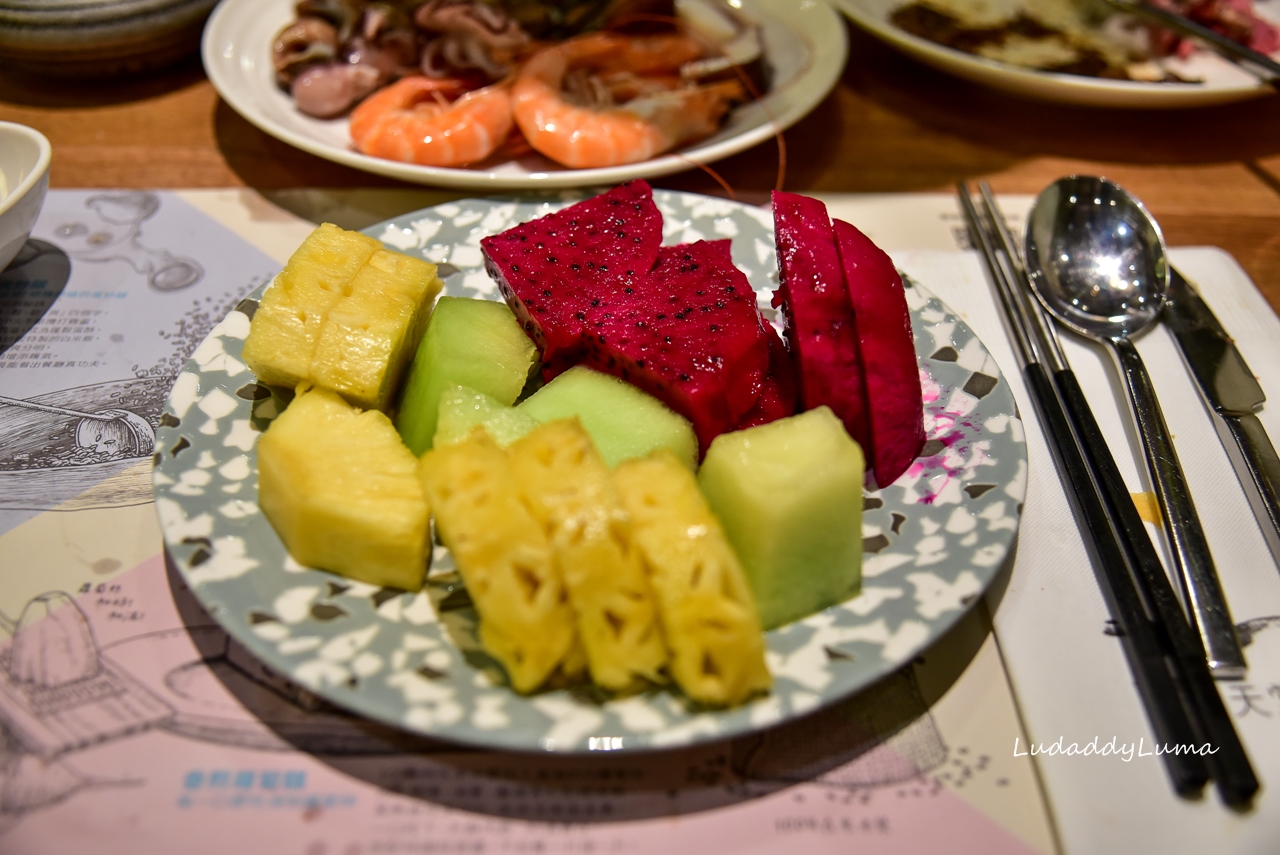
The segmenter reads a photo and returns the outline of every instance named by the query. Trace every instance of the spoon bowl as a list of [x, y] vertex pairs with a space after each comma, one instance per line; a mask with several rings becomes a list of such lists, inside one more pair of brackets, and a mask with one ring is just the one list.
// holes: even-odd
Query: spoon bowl
[[1157, 321], [1168, 288], [1169, 272], [1162, 232], [1142, 204], [1113, 182], [1091, 176], [1074, 176], [1058, 180], [1041, 193], [1028, 219], [1026, 243], [1027, 270], [1038, 296], [1050, 311], [1070, 328], [1087, 336], [1106, 339], [1136, 335]]
[[1130, 339], [1155, 323], [1164, 304], [1169, 275], [1162, 233], [1143, 205], [1119, 186], [1100, 177], [1072, 176], [1055, 182], [1039, 195], [1028, 218], [1024, 255], [1030, 285], [1049, 312], [1070, 329], [1109, 345], [1127, 392], [1187, 606], [1200, 635], [1211, 671], [1220, 679], [1238, 679], [1245, 675], [1246, 663], [1204, 533], [1150, 379], [1137, 350]]

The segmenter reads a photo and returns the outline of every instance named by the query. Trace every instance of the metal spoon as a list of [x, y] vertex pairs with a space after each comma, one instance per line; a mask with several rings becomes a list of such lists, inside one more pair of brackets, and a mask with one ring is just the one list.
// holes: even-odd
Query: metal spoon
[[1049, 311], [1070, 329], [1110, 346], [1127, 391], [1187, 604], [1201, 638], [1213, 675], [1220, 679], [1240, 679], [1247, 667], [1206, 539], [1145, 366], [1130, 339], [1156, 322], [1164, 302], [1169, 276], [1162, 233], [1143, 205], [1119, 186], [1102, 178], [1074, 176], [1056, 181], [1039, 195], [1028, 218], [1025, 253], [1027, 270], [1033, 289]]

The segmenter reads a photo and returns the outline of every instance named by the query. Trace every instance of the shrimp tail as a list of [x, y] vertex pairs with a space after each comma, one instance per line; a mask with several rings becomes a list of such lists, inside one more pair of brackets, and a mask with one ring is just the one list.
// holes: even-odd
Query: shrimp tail
[[629, 101], [623, 109], [664, 130], [673, 147], [712, 135], [721, 127], [724, 117], [732, 106], [743, 101], [745, 97], [745, 89], [738, 80], [727, 80], [707, 85], [674, 90]]
[[[684, 35], [668, 35], [627, 37], [609, 33], [594, 33], [541, 50], [525, 63], [515, 81], [512, 92], [514, 120], [532, 147], [556, 162], [572, 168], [609, 167], [641, 161], [716, 132], [730, 107], [746, 98], [741, 82], [730, 80], [699, 86], [680, 83], [679, 67], [705, 54], [701, 45]], [[594, 84], [577, 88], [604, 94], [594, 101], [565, 91], [570, 74], [588, 74]], [[615, 95], [635, 94], [620, 104], [614, 103]]]

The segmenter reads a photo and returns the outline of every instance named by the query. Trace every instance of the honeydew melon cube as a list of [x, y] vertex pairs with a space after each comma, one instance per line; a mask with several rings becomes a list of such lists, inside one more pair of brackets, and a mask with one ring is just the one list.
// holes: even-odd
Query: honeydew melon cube
[[690, 471], [696, 468], [698, 442], [690, 422], [664, 405], [661, 401], [625, 381], [584, 366], [575, 366], [556, 377], [516, 407], [542, 424], [576, 415], [609, 468], [626, 459], [643, 457], [660, 448], [668, 448]]
[[822, 406], [795, 416], [717, 437], [709, 448], [699, 473], [699, 484], [744, 566], [765, 630], [785, 625], [856, 595], [860, 589], [862, 541], [861, 528], [862, 494], [865, 460], [861, 449], [829, 408]]
[[454, 386], [466, 386], [491, 397], [504, 406], [513, 404], [523, 388], [537, 360], [537, 350], [505, 303], [445, 296], [438, 301], [407, 375], [395, 424], [407, 446], [418, 456], [431, 447], [437, 426], [441, 394]]
[[445, 389], [441, 395], [436, 430], [432, 444], [433, 448], [459, 443], [466, 440], [475, 426], [483, 425], [491, 438], [501, 447], [506, 447], [538, 426], [539, 422], [516, 407], [505, 405], [490, 396], [465, 386], [454, 386]]

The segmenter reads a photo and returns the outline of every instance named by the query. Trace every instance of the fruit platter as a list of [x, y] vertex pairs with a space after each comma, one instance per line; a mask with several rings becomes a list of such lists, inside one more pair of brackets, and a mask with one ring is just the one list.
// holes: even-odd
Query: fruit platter
[[[778, 272], [805, 263], [790, 242], [810, 200], [780, 193], [772, 213], [725, 200], [653, 190], [671, 298], [628, 328], [645, 328], [673, 305], [676, 317], [757, 317], [762, 337], [753, 345], [724, 329], [712, 362], [733, 362], [732, 377], [752, 378], [749, 397], [731, 385], [710, 400], [694, 380], [701, 342], [654, 333], [639, 358], [622, 347], [604, 292], [576, 310], [538, 301], [519, 281], [531, 264], [574, 258], [565, 244], [543, 250], [538, 226], [583, 199], [581, 194], [462, 200], [398, 217], [352, 237], [399, 270], [427, 269], [442, 294], [429, 321], [404, 315], [408, 337], [423, 341], [409, 367], [396, 419], [405, 448], [380, 411], [393, 393], [383, 375], [341, 395], [300, 384], [266, 331], [281, 308], [265, 288], [249, 296], [217, 326], [179, 375], [157, 434], [156, 507], [173, 565], [215, 620], [268, 666], [336, 707], [426, 736], [499, 749], [569, 752], [650, 750], [725, 738], [796, 718], [852, 694], [899, 668], [941, 637], [990, 587], [1012, 547], [1025, 492], [1026, 451], [1013, 398], [991, 356], [962, 320], [918, 283], [903, 277], [910, 374], [874, 371], [865, 458], [843, 427], [855, 416], [820, 406], [792, 416], [795, 396], [776, 367], [787, 357], [776, 329], [795, 322], [803, 297]], [[640, 620], [605, 610], [604, 631], [593, 635], [560, 540], [555, 541], [568, 592], [546, 608], [573, 603], [593, 683], [576, 680], [572, 617], [561, 649], [536, 672], [557, 621], [544, 619], [536, 633], [498, 625], [493, 589], [473, 568], [478, 543], [514, 544], [521, 536], [517, 517], [573, 493], [600, 493], [601, 477], [616, 484], [626, 509], [603, 520], [632, 519], [641, 553], [675, 555], [661, 539], [643, 540], [646, 509], [670, 500], [696, 506], [688, 537], [720, 529], [698, 492], [706, 494], [740, 554], [761, 610], [739, 651], [698, 652], [700, 669], [681, 665], [678, 608], [645, 558], [673, 660], [665, 666], [661, 642], [646, 666], [646, 634], [611, 654], [596, 640]], [[298, 560], [327, 533], [298, 525], [287, 497], [293, 457], [368, 459], [369, 479], [392, 483], [377, 463], [379, 438], [362, 432], [315, 435], [302, 413], [349, 426], [379, 417], [413, 472], [417, 455], [435, 523], [413, 580], [389, 563], [375, 574], [336, 575]], [[510, 304], [526, 368], [540, 358], [545, 385], [511, 389], [500, 406], [480, 394], [460, 399], [417, 379], [421, 360], [446, 365], [480, 336], [441, 332], [466, 328], [462, 315], [509, 314]], [[854, 502], [820, 525], [772, 520], [794, 497], [756, 495], [730, 462], [768, 447], [780, 424], [807, 425], [786, 458], [821, 480], [836, 471], [854, 473]], [[461, 513], [476, 473], [496, 460], [516, 472], [524, 504], [489, 501], [501, 489], [486, 481], [487, 517]], [[888, 260], [852, 227], [835, 223], [844, 258], [899, 280]], [[840, 594], [805, 600], [838, 551], [849, 550], [856, 577]], [[712, 602], [722, 625], [738, 619], [742, 570], [721, 570]], [[747, 550], [733, 527], [737, 504], [759, 507], [753, 526], [784, 535]], [[904, 412], [922, 434], [910, 448], [882, 441], [878, 426]], [[577, 320], [600, 331], [596, 352], [570, 353], [560, 332]], [[531, 599], [554, 582], [527, 553], [516, 568]], [[636, 384], [658, 395], [686, 419], [631, 409]], [[802, 368], [805, 389], [845, 383], [836, 367]], [[783, 570], [762, 589], [752, 552], [773, 552]], [[331, 376], [337, 340], [316, 350], [307, 376]], [[681, 277], [718, 284], [726, 298], [699, 304]], [[564, 264], [563, 279], [624, 256], [604, 253]], [[603, 366], [627, 382], [584, 380], [576, 360]], [[395, 529], [399, 511], [379, 510], [378, 523]], [[430, 425], [407, 416], [429, 399]], [[615, 567], [612, 557], [596, 548], [586, 560]], [[641, 414], [600, 426], [611, 410]], [[354, 504], [365, 491], [358, 474], [348, 489]], [[644, 285], [622, 277], [613, 297]], [[726, 695], [718, 692], [736, 667], [742, 676]], [[302, 491], [324, 493], [335, 485], [313, 480]], [[634, 461], [635, 442], [660, 450]], [[631, 243], [629, 227], [617, 217], [617, 239]], [[618, 562], [609, 584], [624, 585], [625, 566]], [[594, 441], [604, 461], [583, 465]], [[288, 325], [306, 317], [292, 308], [280, 315]], [[575, 419], [560, 419], [569, 400]]]

